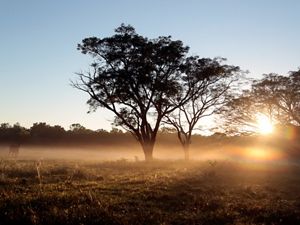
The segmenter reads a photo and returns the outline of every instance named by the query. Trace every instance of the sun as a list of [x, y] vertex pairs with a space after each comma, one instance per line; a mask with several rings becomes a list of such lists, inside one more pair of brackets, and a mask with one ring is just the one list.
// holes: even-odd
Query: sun
[[269, 134], [273, 132], [273, 126], [270, 119], [266, 115], [262, 114], [258, 114], [256, 117], [257, 123], [257, 128], [259, 133], [264, 134]]

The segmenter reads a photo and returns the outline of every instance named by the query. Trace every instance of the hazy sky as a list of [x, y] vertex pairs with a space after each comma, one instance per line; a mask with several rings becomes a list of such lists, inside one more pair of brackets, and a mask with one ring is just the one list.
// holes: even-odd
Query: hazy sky
[[107, 112], [103, 110], [87, 115], [88, 107], [86, 103], [88, 96], [70, 86], [70, 80], [76, 78], [75, 72], [87, 69], [91, 59], [87, 56], [80, 53], [76, 48], [83, 38], [93, 36], [104, 37], [112, 35], [114, 31], [121, 23], [130, 24], [135, 27], [137, 32], [148, 37], [153, 38], [162, 35], [172, 35], [174, 39], [179, 39], [190, 46], [190, 53], [206, 57], [222, 56], [227, 58], [229, 63], [239, 65], [242, 69], [250, 71], [250, 76], [258, 77], [262, 74], [273, 72], [284, 74], [291, 70], [296, 70], [300, 65], [300, 0], [193, 0], [120, 0], [98, 1], [82, 0], [43, 0], [0, 0], [0, 32], [1, 36], [0, 49], [0, 123], [5, 122], [12, 124], [19, 122], [22, 126], [29, 127], [35, 122], [45, 122], [52, 125], [61, 125], [67, 128], [73, 123], [79, 123], [91, 129], [109, 129], [112, 117]]

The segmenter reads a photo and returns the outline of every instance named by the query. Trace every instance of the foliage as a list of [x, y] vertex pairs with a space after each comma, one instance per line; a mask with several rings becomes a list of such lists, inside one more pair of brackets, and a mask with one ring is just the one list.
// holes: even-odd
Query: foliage
[[260, 105], [256, 104], [256, 100], [252, 95], [252, 93], [247, 90], [241, 94], [237, 97], [232, 99], [223, 106], [218, 112], [220, 116], [216, 118], [219, 122], [219, 126], [215, 129], [220, 130], [220, 127], [222, 131], [230, 135], [237, 135], [241, 134], [246, 135], [252, 134], [255, 130], [256, 126], [256, 114], [263, 109]]
[[46, 138], [57, 138], [63, 136], [65, 133], [65, 131], [63, 127], [57, 125], [53, 126], [51, 126], [43, 122], [41, 123], [34, 123], [32, 127], [30, 129], [30, 135], [35, 138], [39, 139]]
[[189, 145], [191, 144], [192, 134], [202, 118], [213, 115], [218, 109], [231, 99], [231, 95], [230, 93], [234, 87], [234, 85], [241, 77], [242, 71], [236, 66], [230, 66], [222, 63], [226, 60], [225, 59], [219, 58], [212, 59], [206, 58], [198, 59], [194, 65], [192, 71], [193, 77], [197, 77], [197, 81], [193, 87], [190, 87], [195, 90], [191, 92], [195, 93], [187, 103], [182, 105], [172, 113], [166, 115], [164, 123], [171, 125], [176, 129], [178, 138], [185, 152], [185, 159], [189, 160]]
[[294, 71], [290, 72], [288, 76], [283, 76], [276, 74], [271, 74], [265, 75], [263, 79], [254, 82], [253, 86], [253, 90], [255, 94], [255, 97], [260, 104], [268, 105], [271, 109], [269, 110], [273, 113], [273, 117], [278, 121], [284, 124], [290, 124], [300, 125], [300, 68], [298, 71]]
[[86, 145], [103, 144], [101, 145], [115, 144], [117, 139], [119, 144], [121, 145], [125, 143], [133, 143], [131, 136], [127, 133], [124, 133], [120, 130], [114, 128], [109, 132], [105, 130], [99, 130], [95, 131], [88, 129], [81, 125], [77, 123], [75, 123], [70, 126], [70, 130], [66, 130], [62, 127], [58, 125], [52, 126], [43, 122], [38, 122], [40, 123], [35, 123], [28, 129], [17, 124], [12, 126], [7, 123], [0, 124], [0, 144], [6, 144], [19, 143], [22, 145], [63, 145], [61, 146], [70, 145]]
[[300, 71], [293, 71], [287, 76], [283, 76], [273, 73], [265, 75], [262, 79], [254, 80], [249, 90], [245, 91], [234, 98], [229, 102], [225, 106], [219, 113], [224, 121], [222, 128], [228, 133], [233, 134], [243, 133], [250, 134], [254, 132], [253, 126], [254, 128], [256, 126], [257, 114], [260, 113], [268, 116], [274, 125], [288, 125], [290, 124], [299, 125], [300, 111]]
[[[220, 66], [219, 59], [212, 60], [207, 58], [201, 59], [197, 56], [187, 56], [189, 48], [183, 45], [182, 41], [177, 40], [173, 41], [170, 36], [166, 37], [161, 36], [155, 39], [149, 39], [136, 33], [134, 27], [123, 24], [115, 30], [116, 34], [110, 37], [104, 38], [100, 38], [92, 37], [84, 39], [77, 47], [82, 53], [92, 56], [94, 60], [88, 72], [79, 73], [79, 79], [72, 83], [74, 87], [87, 93], [90, 98], [87, 103], [91, 106], [91, 110], [95, 110], [99, 107], [103, 107], [112, 112], [115, 116], [115, 120], [114, 124], [122, 127], [133, 134], [133, 135], [143, 148], [146, 160], [152, 160], [152, 153], [158, 131], [163, 118], [185, 104], [191, 99], [200, 95], [204, 97], [207, 92], [214, 92], [214, 95], [219, 95], [212, 89], [219, 89], [223, 84], [217, 81], [230, 75], [239, 68], [225, 65]], [[217, 84], [213, 87], [204, 89], [203, 85], [207, 87], [211, 83]]]
[[12, 126], [8, 123], [3, 123], [1, 124], [0, 125], [0, 142], [21, 142], [25, 140], [28, 135], [28, 131], [23, 127], [19, 126], [21, 125], [17, 123]]
[[84, 39], [77, 47], [82, 53], [91, 55], [95, 60], [91, 67], [91, 71], [84, 73], [79, 73], [79, 81], [73, 83], [73, 86], [89, 94], [90, 98], [88, 103], [93, 111], [102, 106], [115, 114], [115, 125], [120, 126], [132, 133], [142, 146], [145, 154], [146, 160], [151, 160], [153, 148], [161, 120], [164, 115], [172, 111], [187, 98], [187, 94], [182, 93], [184, 82], [181, 75], [188, 69], [185, 64], [188, 47], [184, 46], [181, 41], [172, 41], [170, 37], [159, 37], [156, 39], [149, 39], [137, 34], [132, 26], [123, 24], [115, 30], [116, 34], [111, 37], [101, 39], [94, 37]]

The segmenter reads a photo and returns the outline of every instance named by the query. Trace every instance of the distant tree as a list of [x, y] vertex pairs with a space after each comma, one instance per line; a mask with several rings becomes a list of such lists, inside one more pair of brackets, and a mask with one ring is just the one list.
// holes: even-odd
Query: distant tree
[[259, 103], [266, 105], [272, 106], [273, 113], [277, 120], [283, 123], [290, 123], [296, 125], [300, 125], [300, 68], [298, 71], [294, 71], [290, 72], [288, 76], [284, 76], [272, 73], [272, 74], [265, 75], [263, 79], [255, 81], [252, 88], [256, 98]]
[[85, 127], [78, 123], [73, 123], [75, 124], [71, 124], [70, 127], [70, 131], [73, 132], [81, 133], [87, 130]]
[[66, 130], [62, 127], [58, 125], [54, 125], [53, 127], [52, 125], [51, 132], [51, 136], [57, 138], [61, 138], [65, 136], [66, 132]]
[[160, 128], [159, 132], [162, 134], [176, 134], [177, 132], [175, 128], [174, 127], [164, 126], [161, 128]]
[[2, 142], [17, 143], [21, 143], [25, 141], [28, 137], [29, 135], [29, 133], [26, 128], [22, 127], [19, 123], [17, 123], [12, 126], [8, 123], [2, 123], [0, 126], [0, 140], [4, 141]]
[[13, 125], [11, 129], [12, 129], [12, 132], [14, 137], [14, 141], [19, 144], [19, 145], [24, 143], [29, 137], [29, 133], [28, 129], [27, 129], [23, 127], [18, 123], [17, 123]]
[[141, 145], [143, 149], [146, 161], [151, 161], [153, 158], [153, 150], [159, 128], [163, 117], [173, 111], [184, 103], [192, 96], [191, 89], [197, 81], [189, 77], [191, 67], [196, 61], [197, 57], [187, 57], [188, 49], [180, 40], [174, 41], [170, 37], [159, 37], [155, 39], [149, 39], [137, 34], [132, 26], [123, 24], [115, 30], [116, 34], [110, 37], [104, 38], [91, 37], [85, 39], [78, 46], [78, 50], [93, 57], [94, 61], [91, 66], [88, 72], [78, 73], [79, 79], [71, 84], [76, 88], [87, 93], [90, 98], [87, 103], [89, 104], [91, 110], [94, 111], [99, 107], [105, 108], [112, 112], [115, 116], [114, 125], [121, 126], [132, 134]]
[[257, 121], [257, 114], [261, 113], [265, 115], [275, 124], [287, 125], [288, 124], [300, 125], [300, 70], [290, 72], [288, 76], [284, 76], [272, 73], [265, 75], [262, 79], [254, 80], [249, 90], [245, 91], [241, 94], [228, 102], [221, 112], [222, 117], [224, 121], [222, 128], [226, 129], [227, 133], [240, 134], [254, 134]]
[[218, 125], [216, 129], [217, 131], [221, 131], [229, 135], [250, 135], [254, 133], [257, 126], [255, 121], [257, 120], [256, 116], [258, 112], [264, 110], [260, 106], [256, 101], [253, 95], [253, 93], [248, 90], [232, 99], [223, 106], [218, 112], [219, 116], [215, 119], [218, 121]]
[[9, 123], [1, 123], [0, 125], [0, 129], [4, 129], [2, 130], [7, 129], [11, 127]]
[[231, 99], [230, 91], [233, 87], [233, 83], [238, 81], [242, 72], [237, 66], [229, 66], [222, 63], [226, 60], [222, 58], [208, 59], [210, 58], [203, 58], [197, 60], [191, 72], [199, 80], [193, 88], [197, 94], [193, 95], [187, 103], [182, 105], [172, 113], [166, 115], [164, 123], [171, 125], [176, 129], [178, 138], [183, 148], [185, 156], [185, 160], [189, 161], [189, 150], [192, 139], [192, 135], [196, 127], [201, 119], [212, 115]]
[[90, 144], [93, 143], [95, 143], [95, 141], [99, 135], [94, 131], [86, 128], [80, 124], [79, 123], [75, 123], [71, 125], [70, 126], [70, 130], [68, 131], [68, 135], [72, 143], [84, 143], [86, 142]]
[[106, 130], [101, 128], [95, 131], [98, 133], [101, 134], [106, 134], [110, 133]]
[[38, 122], [40, 123], [34, 123], [30, 129], [30, 135], [34, 140], [39, 141], [43, 141], [41, 142], [48, 141], [55, 141], [63, 137], [65, 134], [66, 133], [63, 127], [57, 125], [55, 126], [51, 126], [43, 122]]
[[123, 131], [117, 128], [113, 127], [110, 132], [112, 134], [123, 134]]
[[30, 130], [30, 134], [32, 137], [36, 137], [36, 138], [40, 137], [44, 137], [47, 136], [48, 132], [50, 126], [47, 124], [43, 122], [38, 122], [40, 123], [35, 123], [31, 126]]
[[4, 142], [11, 139], [10, 132], [11, 131], [9, 131], [11, 127], [9, 123], [1, 123], [0, 126], [0, 139], [3, 143]]

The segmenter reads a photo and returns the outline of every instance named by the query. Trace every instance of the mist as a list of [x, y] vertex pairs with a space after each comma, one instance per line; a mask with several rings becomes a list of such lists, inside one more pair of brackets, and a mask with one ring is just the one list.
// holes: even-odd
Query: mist
[[[83, 161], [96, 161], [100, 162], [109, 161], [127, 161], [129, 162], [144, 161], [144, 155], [141, 147], [137, 144], [130, 143], [123, 146], [117, 145], [96, 145], [72, 146], [60, 146], [38, 145], [22, 145], [17, 156], [13, 157], [9, 155], [9, 145], [0, 145], [0, 158], [5, 159], [32, 160], [60, 160]], [[208, 146], [191, 145], [190, 150], [190, 157], [191, 161], [221, 161], [273, 163], [288, 163], [288, 153], [283, 149], [265, 145], [253, 144], [245, 145], [223, 144], [221, 145], [206, 145]], [[175, 161], [184, 161], [184, 151], [180, 145], [169, 144], [158, 144], [154, 149], [154, 160]]]

